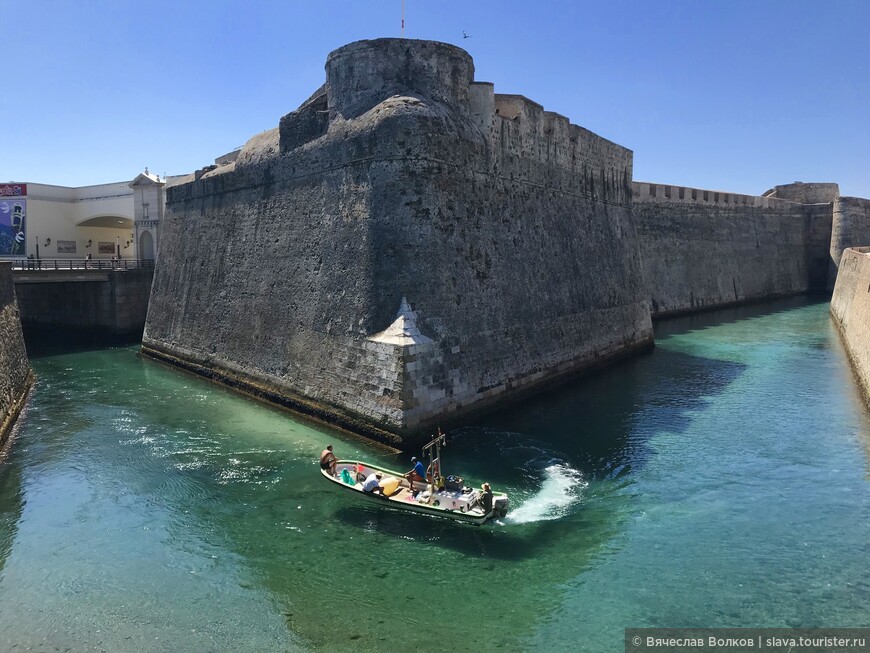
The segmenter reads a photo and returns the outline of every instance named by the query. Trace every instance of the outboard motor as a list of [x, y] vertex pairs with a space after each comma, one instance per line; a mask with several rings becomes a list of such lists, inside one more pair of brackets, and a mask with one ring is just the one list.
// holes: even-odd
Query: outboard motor
[[498, 496], [494, 498], [493, 509], [492, 517], [504, 517], [507, 515], [509, 508], [509, 498], [506, 496]]

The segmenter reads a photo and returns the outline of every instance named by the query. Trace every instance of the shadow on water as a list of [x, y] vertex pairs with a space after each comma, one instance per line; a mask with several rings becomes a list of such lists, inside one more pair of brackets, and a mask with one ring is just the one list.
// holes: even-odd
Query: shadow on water
[[657, 340], [673, 335], [683, 334], [711, 327], [753, 319], [804, 308], [812, 305], [830, 302], [830, 295], [801, 295], [763, 302], [717, 309], [691, 314], [664, 318], [654, 321], [654, 332]]
[[375, 532], [395, 538], [408, 538], [452, 551], [468, 558], [486, 558], [515, 562], [536, 558], [567, 536], [582, 530], [582, 551], [574, 551], [578, 556], [585, 559], [592, 555], [602, 544], [614, 536], [618, 529], [613, 520], [599, 518], [596, 507], [591, 509], [594, 514], [577, 514], [570, 518], [519, 525], [501, 522], [479, 526], [452, 522], [447, 520], [422, 517], [373, 506], [346, 505], [336, 510], [332, 516], [335, 520], [358, 531]]
[[141, 343], [142, 336], [141, 332], [130, 334], [114, 334], [91, 329], [79, 329], [44, 326], [24, 325], [23, 332], [28, 358], [33, 359], [59, 355], [101, 350], [116, 347], [124, 347]]
[[488, 475], [490, 482], [507, 483], [519, 467], [528, 476], [540, 476], [541, 471], [553, 465], [563, 464], [579, 471], [587, 481], [621, 478], [645, 463], [651, 453], [646, 441], [659, 431], [679, 433], [687, 429], [696, 413], [710, 404], [712, 397], [724, 391], [746, 368], [740, 363], [705, 358], [659, 348], [647, 355], [623, 362], [594, 376], [587, 377], [454, 432], [447, 454], [459, 457], [470, 476]]

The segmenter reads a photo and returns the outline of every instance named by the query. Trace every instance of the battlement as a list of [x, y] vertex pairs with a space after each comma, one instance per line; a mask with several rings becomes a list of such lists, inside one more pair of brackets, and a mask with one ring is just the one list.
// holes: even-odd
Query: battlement
[[788, 200], [765, 196], [755, 196], [719, 191], [678, 186], [631, 181], [633, 203], [668, 203], [714, 205], [741, 207], [778, 208], [783, 209], [795, 208], [799, 203]]

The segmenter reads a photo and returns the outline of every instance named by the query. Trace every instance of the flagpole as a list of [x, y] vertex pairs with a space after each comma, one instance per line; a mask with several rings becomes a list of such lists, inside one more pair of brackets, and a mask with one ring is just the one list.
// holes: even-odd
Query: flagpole
[[405, 25], [404, 14], [404, 7], [405, 5], [404, 0], [402, 0], [401, 5], [401, 32], [403, 40], [404, 38], [404, 29]]

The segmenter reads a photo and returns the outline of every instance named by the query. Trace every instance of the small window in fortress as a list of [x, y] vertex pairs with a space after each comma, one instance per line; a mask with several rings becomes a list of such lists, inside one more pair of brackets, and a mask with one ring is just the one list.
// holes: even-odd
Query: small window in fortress
[[692, 200], [697, 200], [697, 189], [692, 189], [692, 194], [691, 192]]
[[671, 198], [671, 186], [665, 186], [664, 191], [665, 197], [669, 199]]
[[703, 197], [703, 201], [709, 201], [709, 192], [705, 190], [704, 193]]
[[685, 188], [681, 187], [679, 189], [679, 199], [681, 199], [681, 200], [685, 198]]
[[719, 202], [719, 193], [717, 192], [715, 193], [714, 194], [714, 202], [717, 203]]
[[652, 197], [656, 197], [656, 185], [654, 184], [650, 184], [649, 189], [649, 195]]

